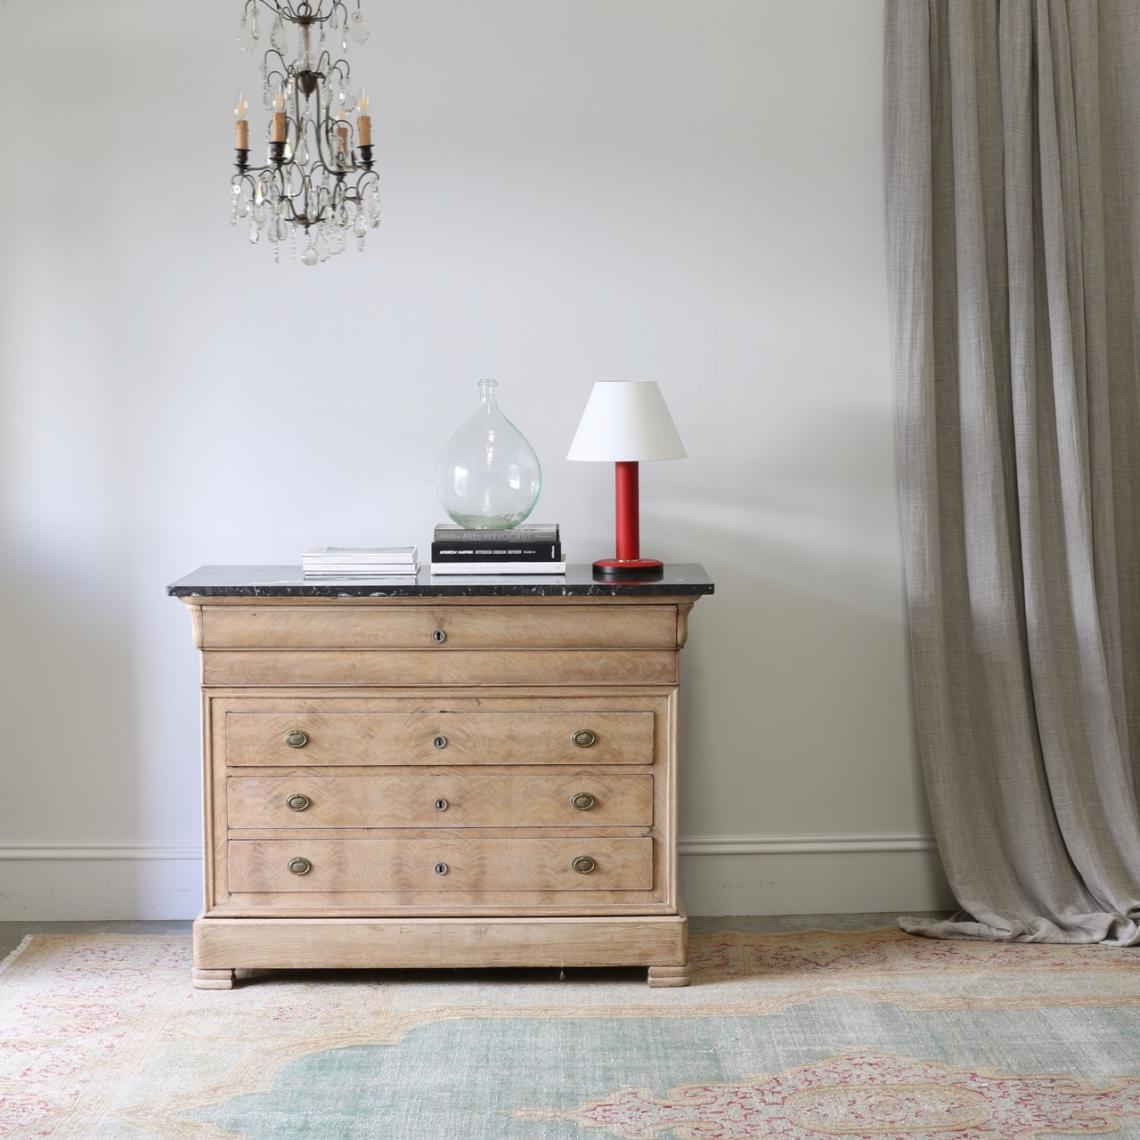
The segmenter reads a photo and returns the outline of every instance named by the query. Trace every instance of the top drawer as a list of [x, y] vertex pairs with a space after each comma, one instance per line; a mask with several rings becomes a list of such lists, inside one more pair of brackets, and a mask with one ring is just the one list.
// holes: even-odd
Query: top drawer
[[418, 605], [355, 605], [325, 602], [319, 605], [203, 606], [203, 649], [426, 649], [430, 650], [512, 648], [675, 648], [678, 643], [676, 606], [647, 604], [540, 604], [428, 606]]

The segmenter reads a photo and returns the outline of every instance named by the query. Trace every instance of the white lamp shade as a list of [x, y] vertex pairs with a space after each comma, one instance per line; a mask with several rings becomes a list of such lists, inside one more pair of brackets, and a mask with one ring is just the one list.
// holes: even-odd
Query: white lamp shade
[[604, 381], [595, 383], [567, 455], [568, 460], [617, 462], [662, 460], [685, 458], [686, 454], [657, 382], [644, 381]]

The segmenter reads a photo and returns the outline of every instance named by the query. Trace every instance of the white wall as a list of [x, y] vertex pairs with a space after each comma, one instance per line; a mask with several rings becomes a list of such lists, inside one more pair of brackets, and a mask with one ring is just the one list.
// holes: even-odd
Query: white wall
[[652, 376], [661, 380], [691, 458], [643, 471], [643, 549], [671, 560], [702, 560], [717, 578], [717, 596], [698, 603], [685, 653], [683, 871], [691, 913], [931, 908], [946, 898], [928, 833], [912, 737], [893, 467], [880, 208], [880, 0], [364, 0], [374, 37], [352, 56], [373, 97], [386, 215], [366, 250], [313, 269], [273, 261], [226, 223], [233, 92], [254, 89], [256, 65], [235, 48], [239, 3], [154, 4], [153, 0], [56, 0], [50, 4], [0, 3], [0, 104], [0, 318], [3, 660], [0, 815], [0, 917], [191, 916], [198, 909], [198, 670], [185, 611], [162, 587], [200, 563], [293, 562], [308, 543], [426, 542], [438, 517], [431, 476], [440, 445], [472, 408], [479, 376], [498, 377], [504, 406], [544, 459], [546, 486], [536, 517], [562, 521], [572, 558], [586, 561], [610, 549], [610, 471], [561, 459], [594, 379]]

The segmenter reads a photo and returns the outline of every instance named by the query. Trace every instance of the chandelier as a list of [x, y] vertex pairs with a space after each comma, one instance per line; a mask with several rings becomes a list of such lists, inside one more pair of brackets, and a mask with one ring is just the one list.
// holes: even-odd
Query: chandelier
[[251, 165], [248, 105], [239, 91], [235, 107], [236, 172], [232, 179], [231, 224], [247, 223], [250, 243], [269, 242], [278, 261], [282, 245], [291, 244], [292, 257], [311, 267], [344, 250], [352, 237], [363, 251], [368, 230], [380, 224], [379, 180], [374, 168], [370, 107], [365, 88], [355, 89], [345, 54], [351, 42], [363, 45], [369, 34], [358, 0], [351, 12], [344, 0], [246, 0], [240, 22], [239, 47], [252, 55], [264, 37], [269, 40], [261, 64], [261, 96], [269, 116], [264, 165]]

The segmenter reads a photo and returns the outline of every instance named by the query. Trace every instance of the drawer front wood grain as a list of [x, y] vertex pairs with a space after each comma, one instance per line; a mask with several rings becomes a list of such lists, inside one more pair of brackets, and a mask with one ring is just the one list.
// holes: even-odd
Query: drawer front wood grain
[[[408, 711], [313, 711], [313, 702], [298, 702], [297, 711], [249, 712], [230, 711], [225, 714], [225, 759], [228, 766], [427, 765], [510, 764], [652, 764], [654, 759], [654, 713], [650, 711], [609, 712], [586, 709], [572, 712], [528, 711], [435, 711], [429, 704], [417, 703]], [[584, 732], [594, 739], [587, 747], [575, 743], [575, 735]], [[292, 747], [288, 741], [304, 739], [300, 747]]]
[[418, 649], [442, 653], [467, 649], [560, 648], [671, 648], [677, 645], [678, 618], [676, 605], [539, 605], [422, 606], [378, 607], [335, 603], [322, 606], [203, 606], [203, 649], [235, 648], [256, 649]]
[[203, 651], [203, 683], [208, 686], [496, 686], [576, 685], [674, 685], [677, 680], [676, 649], [471, 650], [452, 652], [428, 650], [330, 650], [208, 649]]
[[[441, 833], [439, 839], [407, 839], [396, 837], [360, 840], [230, 840], [228, 847], [229, 886], [232, 893], [297, 893], [431, 891], [444, 895], [471, 892], [577, 891], [649, 890], [653, 885], [652, 839], [568, 837], [545, 839], [487, 838]], [[574, 869], [592, 864], [588, 874]]]
[[230, 828], [340, 828], [554, 826], [651, 826], [653, 821], [653, 777], [648, 774], [617, 774], [610, 772], [545, 769], [500, 770], [441, 768], [429, 770], [400, 770], [374, 775], [314, 775], [304, 769], [270, 776], [239, 776], [228, 778], [228, 820]]

